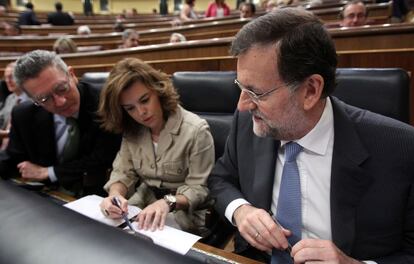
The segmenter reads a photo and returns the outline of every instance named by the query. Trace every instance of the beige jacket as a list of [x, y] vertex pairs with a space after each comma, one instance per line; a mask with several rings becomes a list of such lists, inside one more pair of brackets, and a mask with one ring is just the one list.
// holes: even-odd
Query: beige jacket
[[[208, 194], [208, 190], [206, 184], [207, 178], [214, 164], [214, 143], [207, 122], [196, 115], [179, 106], [176, 112], [169, 117], [164, 128], [160, 134], [157, 150], [155, 153], [149, 129], [142, 129], [139, 135], [133, 137], [123, 137], [121, 147], [113, 164], [113, 170], [109, 180], [103, 188], [108, 192], [111, 185], [116, 182], [122, 182], [128, 189], [129, 203], [143, 208], [156, 200], [154, 193], [148, 186], [166, 189], [176, 189], [178, 194], [182, 194], [188, 199], [189, 207], [187, 212], [178, 211], [175, 216], [176, 220], [184, 230], [191, 230], [197, 226], [204, 224], [199, 222], [204, 220], [204, 216], [194, 211], [205, 201]], [[198, 220], [193, 219], [195, 213]]]

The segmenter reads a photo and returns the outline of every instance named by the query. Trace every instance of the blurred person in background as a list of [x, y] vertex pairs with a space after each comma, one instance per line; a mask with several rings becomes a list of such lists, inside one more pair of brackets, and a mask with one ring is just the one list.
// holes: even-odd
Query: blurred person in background
[[116, 22], [113, 27], [113, 31], [116, 32], [122, 32], [126, 29], [125, 28], [122, 22]]
[[256, 11], [256, 8], [254, 4], [252, 3], [248, 3], [244, 2], [240, 4], [240, 18], [249, 18], [254, 16]]
[[8, 89], [10, 93], [7, 97], [5, 101], [3, 106], [0, 111], [0, 140], [1, 144], [0, 149], [3, 150], [7, 147], [8, 141], [8, 137], [11, 125], [10, 121], [11, 113], [12, 109], [18, 104], [28, 99], [27, 95], [19, 88], [17, 87], [15, 82], [13, 78], [13, 73], [16, 63], [12, 62], [7, 65], [4, 72], [4, 79]]
[[172, 33], [170, 39], [170, 43], [179, 43], [184, 42], [186, 41], [186, 37], [182, 34], [178, 33], [174, 32], [176, 33]]
[[56, 2], [55, 5], [56, 12], [55, 12], [48, 14], [47, 19], [47, 23], [57, 26], [72, 25], [74, 24], [74, 20], [72, 16], [70, 16], [67, 12], [63, 12], [63, 6], [61, 2]]
[[228, 16], [230, 13], [230, 9], [228, 5], [226, 4], [224, 0], [215, 0], [214, 2], [210, 3], [205, 13], [205, 17], [221, 17]]
[[11, 23], [5, 22], [3, 23], [4, 31], [4, 35], [7, 36], [17, 36], [21, 35], [21, 29], [18, 23]]
[[40, 25], [40, 23], [37, 19], [36, 15], [34, 11], [34, 5], [30, 2], [29, 2], [25, 5], [26, 9], [26, 10], [21, 13], [18, 20], [18, 24], [21, 25]]
[[122, 36], [123, 44], [119, 47], [122, 48], [127, 48], [138, 47], [139, 45], [139, 33], [133, 29], [128, 29], [123, 32]]
[[74, 53], [78, 52], [76, 43], [70, 38], [66, 36], [60, 36], [55, 42], [53, 46], [53, 50], [58, 54]]
[[77, 34], [80, 35], [90, 35], [92, 33], [90, 28], [88, 28], [90, 27], [86, 25], [82, 25], [78, 27], [77, 30]]
[[180, 19], [186, 21], [190, 20], [197, 19], [199, 18], [195, 11], [194, 10], [195, 0], [185, 0], [185, 4], [184, 4], [180, 13]]
[[340, 18], [342, 19], [340, 26], [345, 27], [351, 27], [362, 26], [366, 24], [367, 14], [367, 10], [364, 4], [361, 0], [354, 0], [352, 1], [347, 3], [340, 14]]

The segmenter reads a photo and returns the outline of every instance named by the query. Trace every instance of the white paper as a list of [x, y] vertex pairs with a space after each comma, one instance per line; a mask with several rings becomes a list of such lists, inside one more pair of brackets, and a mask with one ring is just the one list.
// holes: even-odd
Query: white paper
[[[191, 248], [201, 237], [169, 226], [164, 226], [163, 230], [150, 231], [138, 230], [137, 226], [137, 222], [133, 222], [132, 225], [136, 231], [153, 239], [154, 243], [183, 255], [185, 255]], [[118, 226], [125, 221], [121, 219], [116, 220], [105, 217], [102, 213], [99, 206], [104, 198], [96, 195], [89, 195], [72, 202], [67, 203], [64, 206], [77, 212], [103, 223], [113, 226]], [[142, 210], [135, 206], [128, 205], [128, 218], [131, 218], [137, 215]]]
[[[100, 209], [100, 204], [104, 198], [96, 195], [89, 195], [72, 202], [66, 203], [64, 206], [86, 216], [103, 223], [113, 226], [117, 226], [121, 225], [124, 221], [123, 219], [111, 219], [103, 215]], [[128, 218], [130, 219], [138, 214], [142, 210], [135, 206], [128, 205]]]
[[150, 231], [140, 230], [137, 227], [138, 222], [133, 222], [132, 224], [135, 230], [140, 233], [145, 235], [153, 239], [154, 243], [158, 245], [166, 248], [176, 252], [180, 254], [185, 255], [191, 248], [201, 237], [169, 226], [164, 226], [163, 230]]

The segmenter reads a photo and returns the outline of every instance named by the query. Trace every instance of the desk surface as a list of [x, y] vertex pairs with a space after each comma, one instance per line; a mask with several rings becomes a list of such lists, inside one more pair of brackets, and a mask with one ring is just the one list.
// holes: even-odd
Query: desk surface
[[[217, 248], [204, 244], [200, 242], [196, 242], [193, 247], [187, 255], [194, 258], [201, 260], [206, 263], [224, 264], [227, 263], [237, 263], [256, 264], [260, 262]], [[24, 188], [35, 191], [40, 195], [48, 198], [61, 205], [76, 200], [76, 198], [72, 196], [66, 194], [55, 190], [52, 190], [46, 187], [40, 188], [35, 188], [29, 185], [22, 179], [18, 178], [19, 179], [11, 179], [11, 182]]]

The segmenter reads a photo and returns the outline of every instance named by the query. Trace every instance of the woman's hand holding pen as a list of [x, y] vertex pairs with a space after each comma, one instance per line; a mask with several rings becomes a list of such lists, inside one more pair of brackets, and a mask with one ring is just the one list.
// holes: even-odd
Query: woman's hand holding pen
[[246, 239], [248, 243], [260, 250], [271, 252], [272, 248], [276, 248], [282, 250], [288, 248], [288, 242], [286, 237], [291, 235], [290, 231], [279, 227], [275, 222], [270, 214], [264, 210], [256, 208], [248, 204], [244, 204], [236, 209], [233, 215], [234, 220], [242, 236]]
[[[100, 205], [102, 213], [106, 216], [110, 218], [115, 219], [122, 218], [122, 215], [126, 213], [127, 215], [128, 211], [128, 205], [127, 201], [123, 196], [119, 195], [111, 195], [103, 199]], [[117, 196], [120, 202], [121, 203], [120, 208], [113, 204], [112, 199]]]
[[165, 199], [160, 199], [149, 205], [140, 212], [135, 220], [138, 222], [138, 229], [141, 229], [155, 231], [157, 228], [162, 230], [165, 224], [166, 218], [168, 213], [170, 209], [168, 205], [164, 200]]

